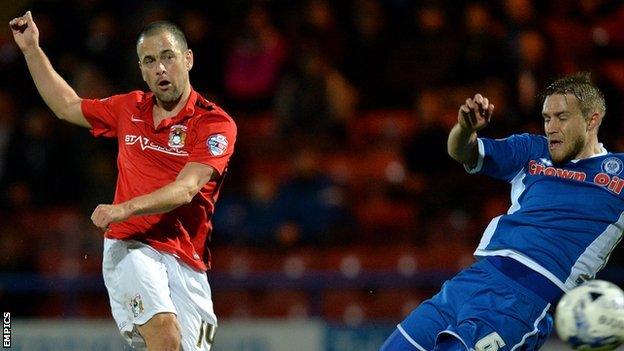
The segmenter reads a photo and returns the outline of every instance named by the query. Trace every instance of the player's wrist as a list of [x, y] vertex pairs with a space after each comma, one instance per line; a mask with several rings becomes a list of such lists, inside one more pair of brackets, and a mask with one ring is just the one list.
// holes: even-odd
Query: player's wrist
[[26, 59], [32, 58], [37, 56], [41, 54], [43, 52], [38, 44], [32, 44], [34, 45], [29, 45], [22, 48], [20, 48], [22, 52]]
[[465, 137], [469, 137], [477, 133], [478, 129], [466, 125], [461, 123], [458, 123], [460, 135]]
[[136, 214], [137, 210], [138, 210], [136, 204], [131, 200], [128, 201], [123, 203], [122, 202], [121, 207], [125, 218], [128, 218]]

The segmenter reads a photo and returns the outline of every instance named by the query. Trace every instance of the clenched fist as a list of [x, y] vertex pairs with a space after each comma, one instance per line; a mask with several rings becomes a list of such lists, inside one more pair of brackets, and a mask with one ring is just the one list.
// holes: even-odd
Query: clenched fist
[[107, 204], [102, 204], [97, 206], [91, 216], [92, 222], [98, 227], [102, 229], [108, 229], [109, 224], [122, 221], [130, 217], [130, 213], [128, 209], [122, 204], [111, 205]]
[[15, 41], [21, 50], [25, 52], [31, 49], [39, 46], [39, 32], [37, 27], [33, 20], [31, 12], [29, 10], [25, 15], [13, 19], [9, 23]]
[[467, 98], [465, 104], [462, 104], [458, 112], [458, 122], [463, 129], [475, 132], [481, 130], [489, 124], [494, 109], [494, 105], [490, 103], [488, 99], [480, 94], [476, 94], [473, 98]]

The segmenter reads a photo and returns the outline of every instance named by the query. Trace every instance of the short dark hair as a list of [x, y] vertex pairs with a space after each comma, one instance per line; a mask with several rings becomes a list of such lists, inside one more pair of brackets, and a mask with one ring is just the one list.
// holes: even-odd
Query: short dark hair
[[182, 51], [188, 50], [188, 46], [185, 34], [184, 33], [179, 26], [169, 21], [165, 21], [163, 20], [150, 23], [143, 28], [138, 37], [136, 42], [137, 54], [138, 52], [138, 46], [140, 41], [144, 38], [148, 36], [154, 35], [164, 31], [171, 33], [174, 37], [181, 47]]
[[568, 94], [572, 94], [577, 98], [582, 113], [585, 118], [589, 117], [590, 113], [597, 110], [603, 114], [606, 112], [606, 102], [603, 94], [596, 85], [591, 83], [591, 72], [578, 72], [558, 79], [548, 86], [541, 95], [542, 101], [543, 101], [549, 96], [556, 94], [560, 94], [564, 95]]

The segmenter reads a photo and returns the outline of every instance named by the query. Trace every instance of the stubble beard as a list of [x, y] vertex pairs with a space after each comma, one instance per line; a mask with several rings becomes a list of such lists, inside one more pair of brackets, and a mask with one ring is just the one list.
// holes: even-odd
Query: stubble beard
[[553, 163], [560, 164], [564, 164], [574, 159], [582, 152], [585, 142], [583, 138], [579, 136], [573, 142], [571, 146], [561, 157], [557, 158], [551, 152], [551, 158]]
[[180, 90], [179, 91], [176, 87], [172, 85], [169, 91], [163, 92], [160, 91], [156, 89], [154, 92], [155, 95], [158, 100], [165, 103], [171, 103], [176, 101], [179, 100], [182, 94]]

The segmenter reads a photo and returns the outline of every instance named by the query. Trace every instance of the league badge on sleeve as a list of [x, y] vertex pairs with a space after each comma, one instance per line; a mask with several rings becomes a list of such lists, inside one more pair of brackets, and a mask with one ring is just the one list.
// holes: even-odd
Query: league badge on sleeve
[[172, 125], [170, 131], [168, 145], [172, 148], [180, 148], [184, 147], [185, 140], [186, 136], [187, 127], [183, 125]]
[[223, 155], [226, 151], [228, 146], [228, 140], [224, 135], [220, 134], [213, 134], [207, 139], [206, 143], [210, 151], [213, 156], [219, 156]]

